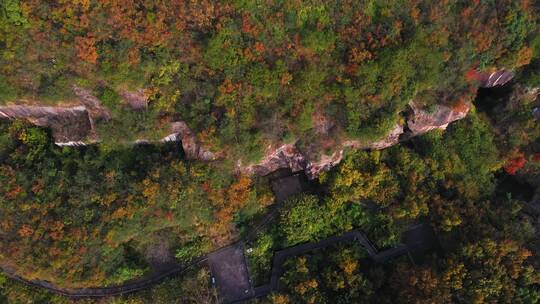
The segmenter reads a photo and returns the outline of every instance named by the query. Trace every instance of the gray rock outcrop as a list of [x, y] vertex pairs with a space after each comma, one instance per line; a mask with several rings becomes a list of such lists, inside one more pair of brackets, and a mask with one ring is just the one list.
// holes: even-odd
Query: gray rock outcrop
[[243, 166], [239, 162], [237, 165], [242, 173], [247, 174], [255, 174], [263, 176], [282, 168], [290, 168], [294, 173], [306, 169], [307, 163], [305, 156], [297, 148], [294, 144], [285, 144], [274, 149], [270, 147], [266, 150], [273, 152], [267, 154], [259, 163], [247, 166]]
[[297, 148], [296, 144], [286, 144], [273, 149], [269, 146], [267, 150], [272, 152], [266, 154], [266, 155], [260, 162], [243, 167], [241, 163], [237, 163], [238, 170], [245, 174], [255, 174], [263, 176], [279, 169], [288, 168], [295, 172], [304, 171], [310, 179], [316, 178], [321, 172], [329, 170], [340, 163], [344, 154], [344, 149], [348, 148], [359, 149], [383, 149], [396, 144], [399, 142], [399, 136], [405, 131], [402, 125], [397, 124], [395, 128], [391, 130], [385, 138], [370, 144], [364, 144], [355, 140], [344, 141], [335, 151], [330, 154], [323, 154], [317, 155], [317, 159], [312, 159]]

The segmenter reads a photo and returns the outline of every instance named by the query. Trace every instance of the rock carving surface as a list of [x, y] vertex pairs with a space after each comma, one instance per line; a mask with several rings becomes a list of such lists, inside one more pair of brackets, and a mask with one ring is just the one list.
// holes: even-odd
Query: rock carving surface
[[304, 171], [310, 179], [316, 178], [322, 171], [326, 171], [339, 164], [342, 159], [345, 148], [364, 149], [383, 149], [398, 143], [399, 137], [404, 131], [403, 125], [396, 125], [385, 138], [370, 144], [364, 145], [358, 141], [352, 140], [343, 142], [339, 149], [328, 155], [324, 154], [319, 155], [317, 160], [312, 160], [298, 149], [295, 144], [287, 144], [280, 146], [276, 149], [268, 148], [269, 153], [258, 163], [246, 166], [238, 165], [240, 171], [246, 174], [255, 174], [263, 176], [282, 168], [290, 168], [293, 172]]

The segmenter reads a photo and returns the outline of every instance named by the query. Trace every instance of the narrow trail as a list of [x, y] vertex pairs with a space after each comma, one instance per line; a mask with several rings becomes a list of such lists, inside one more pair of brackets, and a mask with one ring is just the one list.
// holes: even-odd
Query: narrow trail
[[[166, 278], [178, 276], [195, 266], [207, 261], [208, 255], [194, 259], [190, 264], [178, 266], [154, 274], [149, 277], [136, 281], [117, 286], [73, 289], [60, 288], [46, 281], [36, 280], [28, 280], [16, 275], [4, 268], [2, 268], [5, 275], [15, 280], [30, 286], [41, 288], [57, 294], [72, 298], [92, 298], [116, 296], [128, 294], [148, 288], [161, 282]], [[339, 242], [357, 240], [360, 244], [367, 252], [369, 256], [378, 262], [383, 262], [390, 258], [397, 256], [395, 250], [399, 249], [399, 255], [407, 253], [402, 247], [394, 248], [382, 252], [378, 252], [371, 242], [361, 230], [353, 230], [340, 235], [330, 237], [321, 241], [303, 244], [292, 247], [276, 252], [273, 260], [271, 282], [269, 286], [260, 286], [255, 288], [255, 295], [252, 297], [259, 297], [279, 289], [279, 278], [283, 271], [282, 266], [287, 258], [293, 256], [317, 249], [323, 248]], [[248, 234], [250, 238], [257, 234], [255, 230]], [[231, 245], [228, 245], [212, 251], [216, 252]], [[260, 230], [264, 225], [256, 227], [256, 230]], [[238, 239], [235, 243], [243, 241]], [[265, 225], [269, 221], [264, 221]]]
[[29, 286], [45, 289], [54, 293], [71, 298], [98, 298], [103, 297], [118, 296], [136, 292], [148, 288], [161, 282], [166, 278], [178, 276], [195, 266], [198, 265], [207, 260], [207, 255], [196, 259], [188, 265], [173, 267], [169, 269], [161, 271], [143, 279], [117, 286], [105, 287], [81, 288], [74, 289], [60, 288], [46, 281], [38, 280], [27, 280], [13, 273], [2, 267], [3, 273], [8, 277]]

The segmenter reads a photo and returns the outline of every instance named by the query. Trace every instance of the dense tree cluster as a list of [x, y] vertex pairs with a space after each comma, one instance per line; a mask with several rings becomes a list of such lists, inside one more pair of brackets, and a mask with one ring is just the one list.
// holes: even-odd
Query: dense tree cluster
[[[113, 285], [146, 275], [161, 263], [185, 262], [227, 243], [263, 217], [273, 199], [265, 180], [232, 173], [232, 160], [257, 161], [270, 144], [295, 141], [300, 149], [330, 150], [343, 139], [355, 139], [364, 144], [381, 138], [410, 114], [410, 101], [428, 112], [443, 104], [457, 110], [467, 107], [477, 92], [477, 75], [503, 69], [515, 71], [516, 81], [494, 96], [481, 90], [466, 119], [382, 151], [347, 150], [338, 167], [320, 175], [315, 190], [290, 199], [277, 207], [276, 216], [249, 245], [249, 268], [256, 284], [267, 283], [273, 251], [361, 228], [381, 250], [399, 244], [401, 233], [412, 223], [425, 222], [433, 228], [442, 247], [416, 266], [401, 258], [380, 266], [368, 260], [362, 249], [346, 243], [287, 260], [282, 290], [259, 302], [283, 303], [540, 303], [538, 224], [522, 210], [524, 201], [531, 198], [540, 173], [540, 99], [540, 33], [538, 23], [539, 2], [530, 0], [473, 1], [389, 0], [209, 1], [165, 0], [4, 0], [0, 2], [0, 103], [71, 104], [74, 84], [89, 89], [111, 113], [112, 121], [97, 123], [102, 143], [81, 147], [55, 147], [49, 131], [18, 121], [0, 123], [0, 266], [12, 269], [25, 278], [46, 280], [64, 287]], [[215, 290], [209, 289], [209, 274], [205, 269], [191, 273], [184, 282], [169, 281], [143, 294], [110, 300], [114, 303], [216, 302]], [[161, 137], [172, 121], [185, 121], [202, 145], [225, 154], [227, 161], [207, 163], [185, 161], [179, 143], [122, 146], [118, 142]], [[66, 303], [66, 299], [30, 290], [0, 275], [0, 302]], [[141, 89], [149, 104], [139, 111], [128, 108], [122, 92]]]
[[[322, 175], [320, 179], [323, 196], [308, 195], [291, 200], [282, 212], [279, 224], [253, 244], [254, 253], [250, 256], [252, 268], [262, 283], [266, 276], [258, 274], [270, 271], [263, 265], [271, 260], [264, 253], [270, 248], [279, 248], [320, 239], [360, 227], [381, 248], [396, 245], [407, 226], [419, 220], [426, 221], [434, 228], [441, 247], [438, 252], [432, 252], [422, 264], [414, 265], [402, 258], [382, 267], [365, 258], [365, 254], [358, 257], [347, 249], [335, 249], [335, 253], [313, 253], [291, 259], [282, 278], [286, 288], [262, 301], [276, 303], [332, 303], [336, 301], [366, 303], [453, 303], [457, 301], [476, 303], [502, 302], [523, 303], [537, 303], [540, 299], [539, 258], [534, 253], [538, 229], [537, 222], [522, 212], [526, 190], [519, 184], [505, 185], [509, 178], [506, 161], [507, 145], [505, 139], [516, 132], [522, 132], [527, 140], [520, 143], [520, 149], [530, 151], [540, 138], [540, 133], [534, 128], [501, 130], [496, 123], [497, 115], [490, 119], [483, 113], [472, 112], [469, 117], [452, 125], [444, 132], [433, 132], [413, 140], [406, 146], [398, 146], [382, 151], [354, 151], [349, 153], [338, 167]], [[341, 264], [333, 265], [335, 255], [348, 258], [354, 256], [351, 262], [358, 264], [360, 280]], [[504, 103], [515, 102], [514, 109], [507, 109], [504, 115], [514, 115], [532, 101], [508, 99]], [[517, 177], [525, 180], [538, 178], [538, 165], [530, 165]], [[343, 281], [347, 288], [340, 290], [338, 277], [347, 277]], [[535, 119], [530, 110], [524, 119]], [[521, 120], [508, 120], [513, 124], [519, 124]], [[347, 285], [365, 282], [357, 286]]]
[[249, 178], [232, 176], [203, 164], [191, 164], [184, 162], [177, 143], [160, 146], [138, 145], [127, 147], [90, 146], [78, 148], [60, 148], [53, 145], [46, 131], [17, 122], [0, 125], [0, 229], [2, 236], [0, 240], [0, 260], [3, 265], [14, 265], [24, 277], [45, 279], [70, 286], [114, 284], [143, 275], [149, 268], [145, 252], [160, 242], [185, 251], [190, 244], [197, 243], [197, 250], [191, 250], [183, 261], [202, 254], [214, 246], [228, 242], [234, 234], [233, 215], [245, 206], [257, 211], [260, 201], [269, 199], [265, 191], [257, 192]]

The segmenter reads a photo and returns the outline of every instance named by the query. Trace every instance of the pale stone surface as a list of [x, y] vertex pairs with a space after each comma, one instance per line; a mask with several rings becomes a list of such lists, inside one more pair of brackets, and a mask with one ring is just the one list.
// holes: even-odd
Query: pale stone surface
[[336, 151], [330, 155], [322, 155], [319, 161], [315, 162], [311, 162], [306, 166], [305, 171], [309, 179], [313, 179], [317, 177], [322, 172], [329, 170], [335, 166], [340, 163], [343, 157], [343, 150], [338, 150], [340, 151]]
[[270, 147], [267, 150], [266, 156], [257, 164], [251, 165], [244, 167], [239, 164], [241, 172], [248, 174], [252, 174], [252, 173], [263, 176], [282, 168], [290, 168], [293, 172], [302, 171], [307, 165], [305, 157], [296, 147], [294, 144], [285, 144], [274, 149]]
[[440, 105], [433, 112], [429, 112], [417, 106], [412, 102], [409, 104], [413, 111], [413, 116], [407, 122], [407, 124], [412, 136], [420, 135], [435, 129], [440, 129], [445, 130], [449, 123], [450, 123], [465, 117], [470, 109], [470, 104], [464, 109], [458, 109], [456, 110], [446, 106]]
[[[321, 172], [329, 170], [340, 163], [343, 157], [344, 149], [373, 149], [377, 150], [384, 149], [399, 143], [400, 136], [405, 133], [405, 126], [397, 124], [386, 137], [371, 143], [364, 143], [357, 140], [346, 140], [337, 145], [335, 150], [329, 155], [324, 154], [318, 155], [316, 161], [311, 159], [304, 153], [297, 148], [295, 144], [286, 144], [276, 147], [268, 147], [264, 158], [256, 164], [251, 164], [244, 167], [239, 161], [237, 164], [239, 171], [248, 174], [266, 175], [276, 170], [286, 168], [290, 168], [293, 172], [304, 171], [310, 179], [316, 178]], [[417, 136], [434, 129], [444, 129], [452, 122], [464, 118], [470, 109], [470, 104], [464, 108], [454, 109], [444, 106], [438, 106], [434, 112], [430, 113], [418, 107], [411, 103], [411, 107], [413, 111], [412, 117], [407, 121], [410, 137]]]
[[371, 143], [369, 146], [370, 149], [379, 150], [384, 149], [390, 147], [399, 143], [399, 139], [400, 135], [404, 133], [404, 129], [403, 125], [399, 124], [396, 124], [396, 125], [389, 133], [384, 139]]

